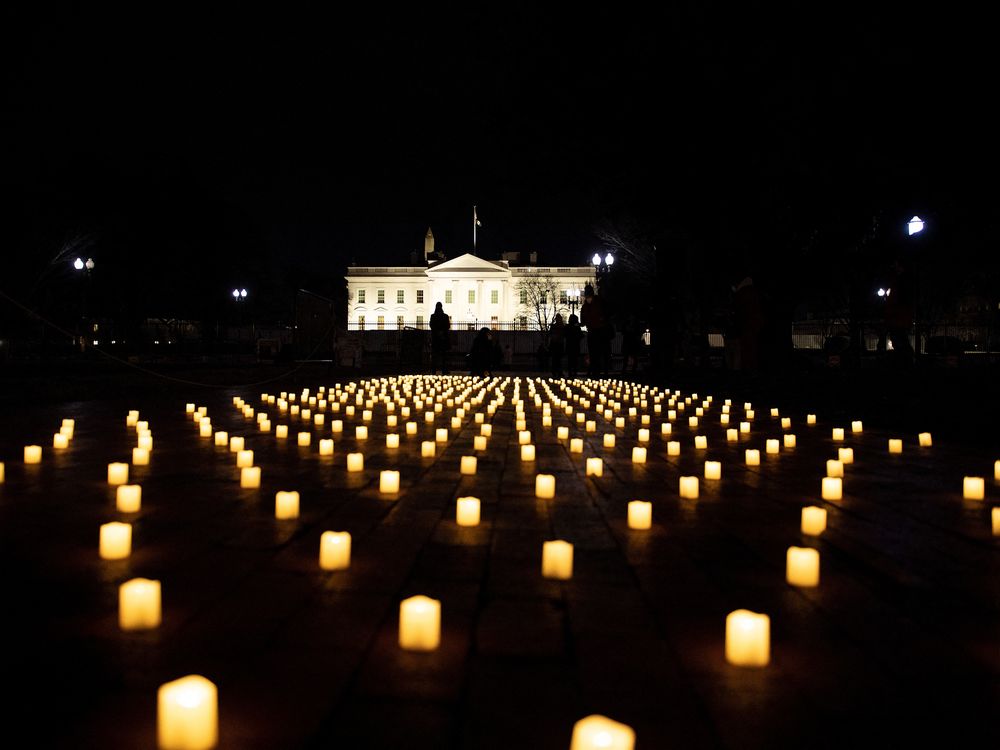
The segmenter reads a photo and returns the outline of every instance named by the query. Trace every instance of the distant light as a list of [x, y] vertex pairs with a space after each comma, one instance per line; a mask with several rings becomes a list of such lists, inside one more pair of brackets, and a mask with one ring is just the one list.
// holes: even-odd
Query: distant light
[[891, 288], [887, 289], [886, 290], [886, 296], [889, 296], [891, 293]]
[[82, 259], [78, 257], [74, 261], [73, 265], [76, 270], [82, 270], [84, 267], [84, 263]]
[[161, 344], [160, 343], [160, 341], [158, 340], [154, 340], [154, 344], [157, 345]]
[[240, 291], [240, 295], [242, 298], [246, 298], [247, 296], [247, 291], [245, 288]]
[[908, 235], [912, 236], [924, 230], [925, 226], [925, 222], [920, 217], [915, 215], [911, 219], [907, 224], [908, 231]]
[[610, 253], [608, 253], [605, 257], [605, 263], [609, 266], [613, 265], [614, 261], [614, 256]]
[[877, 295], [880, 297], [884, 297], [886, 294], [886, 290], [883, 288], [879, 288], [877, 291]]
[[232, 292], [232, 296], [235, 298], [239, 298], [240, 294], [239, 290], [235, 289]]
[[111, 343], [112, 345], [116, 344], [116, 340], [112, 340]]
[[595, 266], [599, 266], [601, 262], [601, 258], [599, 254], [595, 253], [592, 258], [592, 264]]
[[95, 340], [94, 338], [93, 343], [94, 346], [98, 346], [99, 344], [99, 342], [96, 338]]
[[95, 267], [95, 263], [92, 258], [88, 258], [87, 262], [86, 260], [85, 266], [87, 270], [91, 270]]

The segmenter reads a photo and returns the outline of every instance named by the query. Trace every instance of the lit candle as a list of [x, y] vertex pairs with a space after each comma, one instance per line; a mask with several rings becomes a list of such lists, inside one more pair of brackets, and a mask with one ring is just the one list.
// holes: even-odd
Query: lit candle
[[344, 425], [343, 420], [331, 420], [331, 432], [337, 434], [342, 433]]
[[782, 429], [789, 429], [791, 426], [791, 419], [787, 417], [783, 417], [781, 420], [781, 425]]
[[730, 416], [727, 412], [720, 415], [720, 424], [724, 425], [728, 425], [730, 422]]
[[920, 447], [932, 447], [932, 437], [931, 433], [927, 432], [923, 432], [918, 434], [918, 441]]
[[364, 440], [368, 438], [368, 427], [364, 425], [356, 426], [355, 433], [356, 440]]
[[976, 477], [966, 476], [963, 480], [963, 498], [973, 500], [983, 500], [985, 496], [985, 483], [983, 477]]
[[852, 433], [863, 433], [863, 424], [861, 420], [852, 421]]
[[599, 477], [603, 476], [603, 462], [601, 458], [597, 457], [588, 457], [586, 460], [585, 476], [595, 476]]
[[440, 643], [440, 601], [424, 596], [416, 596], [403, 600], [400, 605], [399, 644], [403, 649], [421, 651], [431, 651], [437, 649]]
[[842, 479], [839, 477], [828, 477], [822, 478], [821, 491], [821, 497], [825, 500], [842, 500]]
[[261, 468], [257, 466], [241, 467], [240, 487], [246, 489], [256, 489], [260, 487], [261, 475]]
[[[552, 416], [547, 414], [542, 416], [542, 426], [547, 428], [552, 426]], [[477, 420], [481, 422], [478, 418], [484, 416], [481, 414], [476, 414]]]
[[385, 438], [386, 442], [386, 447], [390, 449], [394, 449], [399, 447], [399, 441], [400, 439], [398, 433], [388, 433]]
[[632, 450], [632, 462], [635, 464], [646, 464], [647, 451], [645, 447], [639, 446], [635, 446]]
[[237, 459], [236, 464], [238, 468], [249, 467], [253, 466], [254, 458], [254, 452], [251, 450], [241, 450], [237, 452]]
[[107, 481], [109, 485], [119, 485], [128, 483], [129, 465], [126, 463], [115, 462], [108, 464], [107, 475]]
[[992, 532], [994, 536], [1000, 536], [1000, 507], [995, 507], [991, 509], [992, 528]]
[[461, 427], [461, 419], [457, 417], [453, 417], [451, 420], [451, 425], [452, 429], [459, 430]]
[[[474, 436], [473, 443], [474, 450], [479, 451], [483, 451], [487, 449], [487, 438], [481, 435], [476, 435], [478, 436]], [[524, 453], [524, 446], [522, 446], [522, 457]]]
[[607, 433], [603, 435], [603, 446], [606, 448], [614, 448], [615, 446], [616, 436], [612, 433]]
[[116, 560], [128, 558], [131, 552], [131, 545], [132, 525], [127, 523], [112, 522], [101, 525], [99, 539], [99, 553], [101, 558], [107, 560]]
[[817, 419], [815, 414], [808, 414], [807, 413], [806, 418], [807, 425], [815, 425], [816, 423], [816, 419]]
[[740, 422], [739, 429], [740, 434], [749, 434], [751, 429], [750, 423], [746, 421]]
[[661, 435], [670, 435], [672, 432], [672, 426], [669, 422], [661, 423]]
[[[996, 460], [994, 466], [994, 480], [1000, 482], [1000, 460]], [[0, 480], [2, 480], [2, 464], [0, 464]]]
[[522, 445], [527, 444], [531, 442], [531, 435], [530, 431], [523, 430], [518, 432], [518, 443]]
[[888, 452], [891, 454], [901, 454], [903, 446], [902, 443], [902, 439], [888, 439]]
[[596, 421], [592, 420], [587, 420], [585, 426], [585, 432], [592, 433], [596, 432]]
[[638, 431], [637, 441], [641, 443], [648, 443], [650, 438], [650, 433], [648, 428], [640, 428]]
[[696, 428], [698, 425], [698, 416], [690, 416], [688, 422], [689, 428]]
[[536, 474], [535, 491], [536, 497], [542, 499], [553, 499], [555, 495], [556, 483], [555, 476], [548, 474]]
[[213, 428], [210, 419], [206, 417], [199, 422], [199, 437], [208, 438], [213, 436]]
[[699, 478], [696, 476], [681, 476], [679, 479], [679, 493], [681, 498], [688, 499], [697, 499], [699, 496]]
[[69, 441], [68, 437], [64, 434], [60, 432], [53, 435], [53, 448], [58, 449], [64, 449], [68, 447]]
[[425, 423], [430, 424], [434, 423], [435, 417], [435, 413], [432, 411], [425, 411]]
[[831, 459], [826, 461], [826, 475], [830, 477], [844, 477], [844, 465], [842, 461], [834, 459]]
[[144, 466], [149, 464], [149, 459], [150, 453], [146, 448], [136, 447], [132, 451], [132, 464], [136, 466]]
[[35, 445], [24, 446], [23, 456], [25, 464], [38, 464], [41, 462], [42, 452], [41, 446]]
[[637, 500], [628, 502], [627, 511], [628, 527], [635, 530], [647, 530], [651, 528], [652, 503], [646, 501]]
[[[485, 423], [480, 426], [480, 434], [485, 437], [491, 437], [492, 433], [492, 424]], [[562, 429], [569, 429], [567, 428], [559, 428]]]
[[769, 663], [770, 650], [769, 625], [769, 616], [745, 610], [737, 610], [727, 615], [725, 655], [727, 662], [736, 666], [746, 666], [750, 667], [765, 666]]
[[389, 414], [386, 418], [386, 426], [390, 428], [396, 427], [398, 422], [398, 417], [394, 414]]
[[832, 429], [832, 441], [844, 441], [844, 428], [837, 427]]
[[696, 449], [703, 450], [707, 449], [707, 437], [703, 435], [696, 436], [694, 441]]
[[573, 438], [570, 442], [570, 453], [583, 453], [583, 440], [580, 438]]
[[324, 570], [339, 570], [348, 568], [350, 563], [351, 547], [351, 536], [349, 532], [326, 531], [321, 535], [320, 554], [320, 567]]
[[416, 422], [410, 421], [406, 423], [406, 435], [417, 435], [418, 426]]
[[625, 426], [625, 417], [616, 417], [615, 420], [615, 427], [622, 430]]
[[543, 542], [542, 567], [542, 577], [568, 581], [572, 576], [573, 560], [573, 545], [563, 540]]
[[334, 441], [331, 439], [319, 439], [319, 455], [324, 456], [334, 456]]
[[142, 578], [134, 578], [120, 585], [119, 590], [119, 624], [121, 629], [127, 631], [145, 630], [157, 628], [161, 623], [161, 581]]
[[569, 438], [569, 428], [565, 426], [561, 426], [557, 428], [557, 439], [564, 440]]
[[431, 441], [423, 441], [421, 444], [421, 456], [426, 458], [435, 456], [436, 446], [435, 442]]
[[780, 450], [780, 442], [776, 439], [767, 439], [766, 441], [765, 450], [767, 454], [778, 454]]
[[185, 409], [186, 413], [190, 414], [194, 413], [195, 409], [195, 404], [193, 403], [187, 403]]
[[726, 430], [727, 442], [738, 442], [738, 430], [734, 428], [730, 428]]
[[277, 425], [275, 428], [275, 434], [276, 438], [281, 439], [287, 439], [288, 435], [288, 425]]
[[820, 569], [820, 560], [818, 551], [814, 549], [792, 546], [787, 549], [786, 562], [786, 581], [791, 585], [803, 587], [815, 587], [819, 585]]
[[477, 456], [462, 456], [460, 462], [460, 474], [465, 475], [475, 475], [477, 470]]
[[278, 520], [287, 520], [299, 518], [299, 501], [300, 499], [298, 491], [277, 491], [275, 498], [275, 518]]
[[363, 471], [364, 465], [364, 453], [356, 452], [354, 453], [348, 453], [346, 458], [347, 464], [347, 472], [359, 472]]
[[705, 461], [704, 468], [704, 473], [705, 479], [717, 480], [721, 479], [721, 461]]
[[749, 466], [758, 466], [760, 463], [760, 453], [759, 449], [745, 449], [745, 463]]
[[228, 433], [224, 431], [217, 431], [214, 436], [214, 443], [216, 446], [220, 446], [224, 447], [228, 445], [229, 439]]
[[158, 693], [157, 742], [159, 750], [210, 750], [218, 745], [218, 688], [210, 681], [199, 675], [190, 675], [160, 686]]
[[667, 446], [667, 456], [679, 456], [681, 451], [681, 446], [679, 441], [668, 441]]
[[535, 461], [536, 454], [535, 449], [535, 445], [531, 444], [520, 446], [520, 457], [522, 462], [531, 462]]
[[230, 437], [229, 446], [229, 451], [236, 453], [243, 450], [245, 446], [245, 441], [243, 437], [238, 436]]
[[399, 492], [400, 486], [400, 476], [399, 471], [393, 470], [381, 470], [380, 477], [379, 491], [383, 494], [394, 494]]
[[475, 497], [461, 497], [457, 499], [456, 514], [456, 523], [460, 526], [477, 526], [480, 522], [481, 504], [479, 499]]
[[572, 734], [570, 750], [634, 750], [635, 742], [635, 731], [627, 725], [620, 723], [601, 715], [594, 714], [576, 722]]
[[802, 509], [801, 516], [801, 530], [803, 534], [814, 536], [818, 536], [826, 529], [827, 519], [827, 511], [823, 508], [815, 506], [810, 506]]

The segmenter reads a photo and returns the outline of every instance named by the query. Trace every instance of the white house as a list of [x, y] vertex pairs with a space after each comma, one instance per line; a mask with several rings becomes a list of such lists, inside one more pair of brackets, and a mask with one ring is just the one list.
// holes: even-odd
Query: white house
[[[444, 310], [452, 319], [452, 327], [477, 327], [535, 329], [539, 328], [537, 307], [541, 305], [549, 319], [558, 311], [565, 317], [572, 311], [578, 311], [585, 285], [594, 281], [593, 266], [564, 267], [511, 266], [508, 260], [490, 261], [468, 253], [452, 259], [434, 261], [433, 236], [429, 230], [425, 240], [424, 265], [384, 267], [350, 266], [345, 277], [348, 285], [348, 330], [364, 330], [412, 327], [426, 329], [437, 302], [441, 302]], [[544, 280], [544, 286], [552, 290], [550, 294], [534, 295], [521, 281], [532, 278]]]

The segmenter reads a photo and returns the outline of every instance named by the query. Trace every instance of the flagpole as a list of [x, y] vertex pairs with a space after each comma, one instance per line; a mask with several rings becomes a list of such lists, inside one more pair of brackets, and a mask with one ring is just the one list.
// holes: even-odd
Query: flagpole
[[477, 218], [476, 207], [474, 204], [473, 211], [473, 254], [476, 255], [477, 235]]

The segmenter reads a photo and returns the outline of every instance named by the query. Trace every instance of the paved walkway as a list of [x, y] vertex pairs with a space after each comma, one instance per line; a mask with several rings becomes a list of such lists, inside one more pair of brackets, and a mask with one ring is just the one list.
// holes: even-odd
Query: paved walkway
[[[141, 404], [115, 399], [18, 409], [0, 433], [6, 483], [0, 485], [0, 578], [5, 604], [3, 673], [15, 696], [6, 705], [7, 722], [38, 736], [37, 747], [155, 748], [157, 686], [188, 673], [202, 674], [218, 684], [222, 748], [568, 748], [574, 721], [602, 713], [635, 728], [638, 748], [699, 748], [997, 746], [1000, 734], [1000, 538], [992, 536], [990, 511], [1000, 496], [993, 472], [999, 446], [945, 441], [920, 449], [916, 436], [830, 423], [821, 411], [813, 427], [796, 411], [785, 431], [766, 403], [756, 403], [751, 433], [729, 443], [719, 419], [726, 393], [717, 392], [697, 429], [686, 419], [708, 394], [700, 393], [672, 423], [681, 454], [667, 457], [661, 429], [669, 405], [656, 415], [651, 392], [645, 410], [651, 416], [648, 464], [632, 464], [640, 418], [629, 419], [623, 390], [624, 429], [599, 418], [592, 434], [556, 407], [547, 429], [523, 379], [519, 387], [537, 456], [534, 464], [520, 461], [512, 379], [497, 379], [433, 458], [420, 458], [420, 445], [455, 412], [446, 406], [432, 427], [414, 410], [418, 436], [402, 435], [399, 449], [385, 448], [386, 405], [376, 404], [367, 441], [353, 437], [361, 418], [326, 412], [309, 448], [295, 445], [300, 421], [248, 392], [187, 392], [177, 387]], [[105, 476], [108, 462], [128, 460], [136, 434], [124, 425], [128, 408], [138, 409], [155, 437], [151, 464], [131, 469], [144, 494], [140, 513], [120, 514]], [[724, 657], [726, 614], [742, 607], [771, 616], [771, 664], [759, 670], [731, 666]], [[404, 652], [397, 643], [399, 601], [416, 593], [437, 598], [442, 604], [442, 645], [431, 653]], [[163, 625], [152, 632], [124, 633], [117, 626], [118, 584], [138, 575], [162, 581]], [[200, 436], [184, 402], [206, 406], [214, 428], [245, 437], [264, 476], [261, 490], [241, 490], [233, 453]], [[822, 580], [815, 589], [785, 583], [786, 550], [794, 544], [819, 550]], [[320, 534], [329, 529], [350, 531], [354, 555], [349, 570], [325, 573], [317, 565]], [[98, 559], [98, 527], [114, 519], [133, 523], [133, 555], [123, 562]], [[542, 543], [561, 538], [574, 544], [573, 578], [564, 582], [541, 577]], [[819, 500], [821, 478], [840, 445], [855, 449], [840, 502]], [[475, 413], [484, 412], [497, 387], [505, 394], [486, 452], [474, 451]], [[702, 480], [697, 501], [678, 497], [680, 475], [702, 475], [705, 459], [722, 461], [722, 481]], [[455, 499], [468, 494], [482, 498], [482, 523], [471, 529], [455, 524]], [[829, 528], [818, 538], [800, 533], [800, 509], [807, 504], [826, 508]], [[274, 520], [274, 493], [294, 489], [302, 494], [299, 520]], [[652, 530], [629, 530], [625, 508], [633, 498], [653, 501]], [[272, 432], [263, 433], [231, 403], [235, 395], [272, 414]], [[74, 440], [65, 452], [51, 449], [52, 434], [66, 417], [76, 419]], [[963, 475], [986, 477], [986, 501], [962, 500]], [[389, 499], [378, 492], [379, 471], [399, 469], [402, 491]], [[556, 475], [555, 500], [534, 498], [537, 472]], [[797, 447], [765, 456], [765, 439], [795, 433]], [[45, 446], [41, 465], [24, 466], [20, 450], [30, 442]], [[344, 456], [355, 449], [366, 453], [363, 473], [347, 473]], [[592, 400], [587, 419], [596, 419], [597, 390], [582, 382], [571, 393]], [[582, 455], [556, 436], [560, 425], [585, 443]], [[585, 458], [602, 457], [604, 476], [585, 477]], [[479, 455], [477, 475], [458, 474], [464, 455]], [[333, 458], [317, 455], [320, 436], [336, 440]], [[745, 466], [747, 447], [761, 448], [761, 466]], [[903, 454], [888, 454], [889, 437], [903, 438]], [[848, 428], [844, 444], [830, 440], [833, 426]], [[274, 437], [278, 424], [292, 424], [289, 440]], [[732, 404], [732, 425], [742, 420], [743, 402]], [[346, 421], [343, 435], [329, 434], [335, 418]], [[551, 399], [539, 380], [531, 383], [544, 403]], [[708, 450], [695, 450], [694, 435], [706, 435]], [[615, 448], [602, 447], [607, 431], [616, 435]]]

